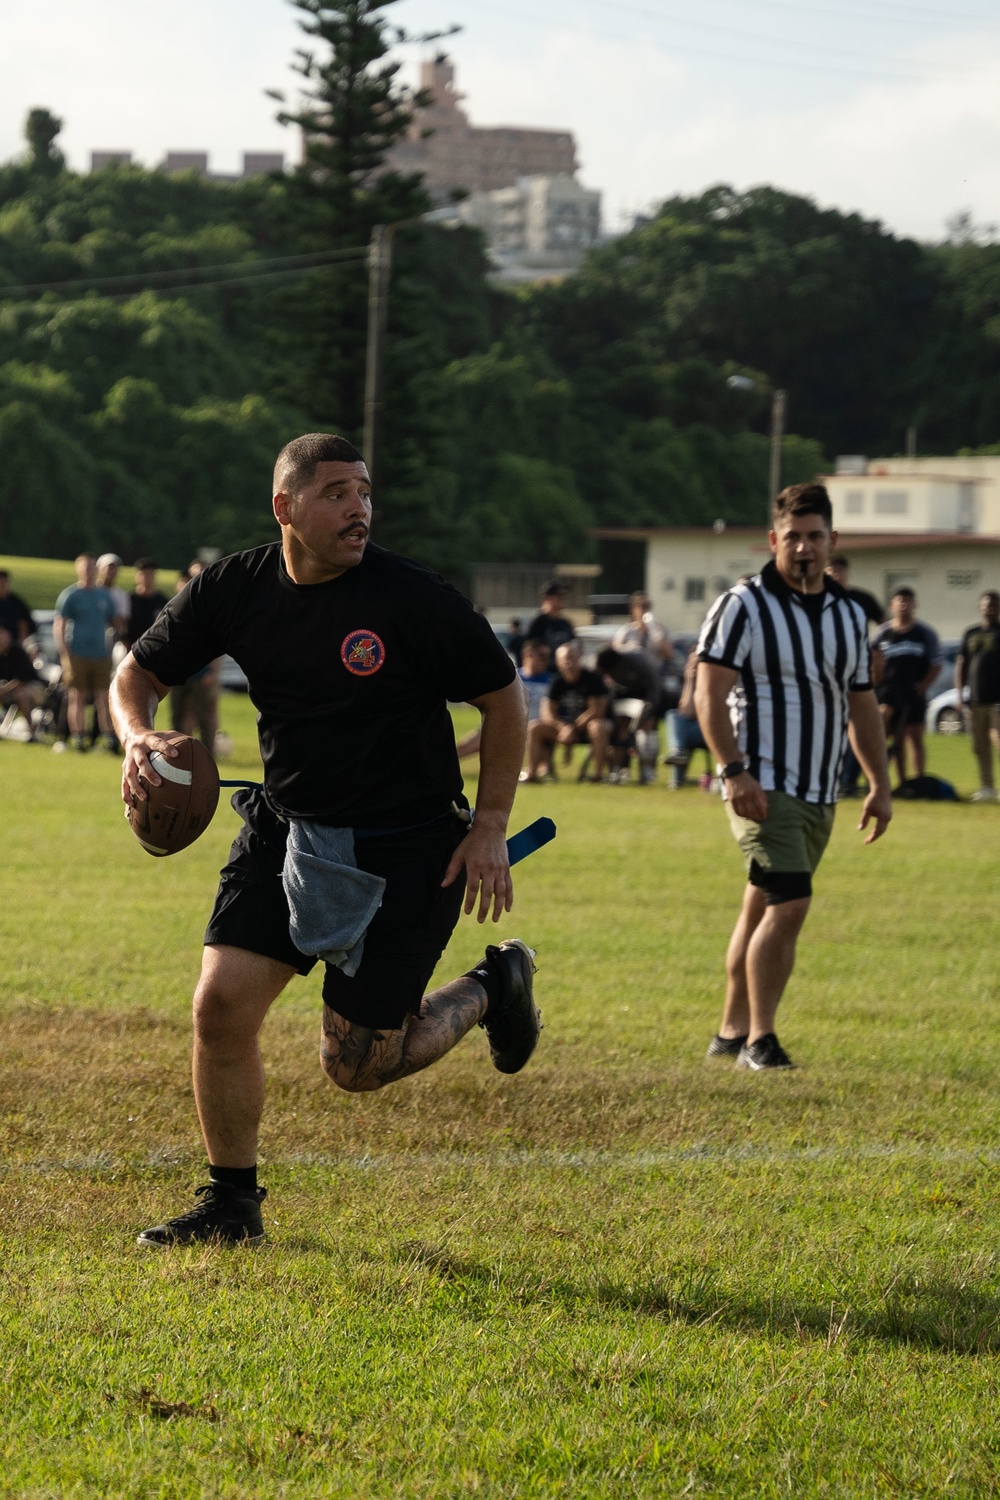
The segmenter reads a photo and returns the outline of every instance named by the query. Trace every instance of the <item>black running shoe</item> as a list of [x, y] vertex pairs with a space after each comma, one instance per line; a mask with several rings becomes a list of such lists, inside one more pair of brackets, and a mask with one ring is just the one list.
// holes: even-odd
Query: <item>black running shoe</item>
[[742, 1036], [730, 1038], [715, 1035], [709, 1044], [706, 1054], [706, 1058], [725, 1057], [738, 1057], [747, 1039], [746, 1033]]
[[774, 1032], [765, 1034], [752, 1044], [743, 1046], [737, 1058], [736, 1067], [757, 1071], [778, 1068], [792, 1068], [796, 1066], [782, 1048]]
[[217, 1183], [211, 1183], [197, 1188], [196, 1196], [201, 1200], [193, 1209], [160, 1225], [144, 1230], [137, 1238], [137, 1245], [162, 1248], [199, 1242], [215, 1243], [222, 1245], [257, 1245], [264, 1241], [264, 1232], [260, 1205], [266, 1196], [266, 1189], [260, 1188], [248, 1192]]
[[541, 1018], [533, 999], [534, 951], [521, 940], [511, 939], [486, 949], [486, 959], [500, 978], [500, 996], [479, 1025], [486, 1029], [493, 1066], [505, 1074], [515, 1074], [525, 1066], [536, 1046], [541, 1028]]

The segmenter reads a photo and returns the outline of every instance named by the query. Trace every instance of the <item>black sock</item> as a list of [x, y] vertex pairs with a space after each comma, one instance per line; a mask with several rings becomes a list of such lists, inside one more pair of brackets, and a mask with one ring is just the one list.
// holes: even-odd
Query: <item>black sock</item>
[[477, 965], [463, 977], [469, 977], [481, 986], [487, 995], [487, 1016], [492, 1012], [500, 998], [500, 977], [491, 963], [487, 955]]
[[257, 1187], [257, 1165], [247, 1168], [238, 1168], [214, 1166], [209, 1164], [209, 1180], [214, 1184], [224, 1185], [245, 1191], [254, 1191]]

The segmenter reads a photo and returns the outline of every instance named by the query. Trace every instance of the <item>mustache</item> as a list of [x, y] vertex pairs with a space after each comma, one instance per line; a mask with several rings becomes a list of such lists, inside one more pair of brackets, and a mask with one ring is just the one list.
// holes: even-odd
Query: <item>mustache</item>
[[351, 533], [360, 529], [367, 538], [370, 529], [366, 522], [360, 521], [356, 521], [339, 530], [337, 534], [339, 538], [343, 538]]

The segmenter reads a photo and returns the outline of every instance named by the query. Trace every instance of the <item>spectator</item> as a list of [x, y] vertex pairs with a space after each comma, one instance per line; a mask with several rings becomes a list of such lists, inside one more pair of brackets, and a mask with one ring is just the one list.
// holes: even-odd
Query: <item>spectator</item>
[[692, 751], [708, 748], [697, 717], [694, 701], [698, 659], [698, 648], [696, 644], [690, 649], [685, 667], [680, 698], [676, 709], [669, 714], [668, 723], [671, 746], [670, 752], [664, 762], [672, 768], [671, 789], [677, 790], [684, 786]]
[[571, 621], [563, 613], [566, 596], [565, 586], [557, 579], [547, 583], [542, 592], [541, 609], [528, 626], [526, 637], [544, 644], [548, 648], [551, 660], [555, 661], [559, 647], [575, 639], [576, 633]]
[[149, 557], [142, 557], [135, 562], [136, 587], [130, 596], [126, 637], [129, 650], [144, 632], [150, 627], [162, 608], [168, 603], [167, 597], [156, 587], [156, 565]]
[[997, 802], [994, 776], [993, 749], [1000, 751], [1000, 623], [1000, 593], [991, 590], [983, 593], [979, 599], [980, 623], [964, 632], [955, 670], [955, 685], [962, 703], [965, 687], [969, 688], [969, 709], [974, 754], [978, 763], [980, 786], [970, 800], [982, 802]]
[[[826, 571], [864, 611], [869, 627], [882, 625], [885, 620], [885, 611], [876, 597], [867, 591], [849, 586], [849, 561], [842, 553], [831, 557]], [[861, 767], [852, 747], [848, 742], [842, 767], [839, 791], [842, 797], [857, 796]], [[873, 682], [876, 686], [880, 683], [884, 663], [880, 652], [873, 654], [872, 667]]]
[[[613, 689], [610, 711], [613, 728], [610, 742], [611, 778], [619, 783], [628, 780], [628, 760], [633, 747], [639, 755], [641, 783], [645, 785], [654, 782], [659, 745], [657, 726], [662, 709], [662, 691], [655, 659], [642, 648], [620, 650], [607, 646], [597, 655], [596, 666]], [[643, 704], [638, 716], [624, 706], [631, 701]]]
[[117, 586], [117, 578], [122, 562], [121, 558], [116, 554], [108, 552], [99, 556], [96, 565], [96, 581], [98, 586], [106, 588], [111, 595], [115, 608], [115, 617], [113, 622], [114, 644], [123, 642], [126, 634], [129, 612], [129, 597], [125, 590]]
[[896, 761], [900, 782], [907, 780], [907, 743], [913, 748], [916, 776], [921, 776], [925, 773], [924, 721], [926, 713], [926, 690], [941, 664], [942, 656], [937, 635], [931, 627], [916, 618], [916, 595], [911, 587], [903, 585], [895, 590], [890, 601], [890, 621], [876, 633], [872, 646], [882, 654], [884, 666], [876, 692], [890, 746], [889, 755]]
[[883, 624], [886, 618], [884, 609], [876, 597], [863, 589], [854, 588], [849, 585], [850, 562], [844, 555], [839, 554], [831, 557], [826, 571], [847, 593], [849, 597], [860, 605], [869, 623], [876, 626]]
[[29, 728], [29, 739], [34, 742], [37, 738], [33, 721], [33, 710], [41, 705], [44, 695], [44, 686], [22, 645], [16, 642], [10, 629], [4, 624], [0, 624], [0, 706], [7, 708], [13, 705], [27, 721]]
[[629, 603], [630, 622], [616, 631], [611, 644], [619, 652], [644, 652], [656, 666], [673, 658], [673, 647], [668, 633], [653, 617], [649, 597], [644, 591], [637, 591], [631, 595]]
[[561, 645], [556, 652], [556, 675], [542, 703], [539, 718], [528, 725], [528, 768], [520, 774], [523, 782], [538, 782], [551, 773], [552, 749], [558, 744], [564, 747], [567, 763], [574, 744], [589, 744], [593, 758], [593, 769], [590, 779], [596, 782], [602, 780], [612, 726], [606, 716], [608, 694], [600, 674], [582, 667], [580, 644], [574, 640]]
[[22, 598], [10, 590], [10, 577], [7, 570], [0, 570], [0, 625], [8, 630], [16, 644], [21, 645], [35, 630], [35, 623], [29, 608]]
[[[525, 640], [522, 651], [523, 664], [518, 670], [518, 676], [525, 689], [529, 722], [539, 717], [543, 700], [553, 679], [553, 674], [548, 668], [548, 649], [536, 641]], [[459, 739], [456, 746], [460, 760], [479, 752], [482, 729], [478, 727]]]
[[111, 654], [107, 635], [116, 617], [114, 601], [109, 590], [96, 584], [96, 564], [92, 554], [80, 554], [75, 563], [78, 582], [61, 592], [57, 599], [53, 630], [63, 672], [63, 682], [68, 690], [68, 726], [77, 749], [83, 753], [87, 747], [84, 736], [86, 703], [89, 695], [93, 695], [100, 730], [110, 752], [118, 753], [108, 714], [108, 692], [111, 674]]

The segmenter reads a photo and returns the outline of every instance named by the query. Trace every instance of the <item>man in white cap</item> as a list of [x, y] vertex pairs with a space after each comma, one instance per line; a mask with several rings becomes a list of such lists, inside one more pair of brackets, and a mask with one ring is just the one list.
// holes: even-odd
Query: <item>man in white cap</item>
[[[126, 591], [117, 585], [117, 579], [122, 560], [116, 553], [106, 552], [98, 557], [96, 566], [98, 586], [106, 588], [111, 594], [115, 610], [113, 625], [115, 643], [124, 640], [130, 611], [129, 597]], [[124, 650], [115, 654], [115, 665], [125, 654]]]

